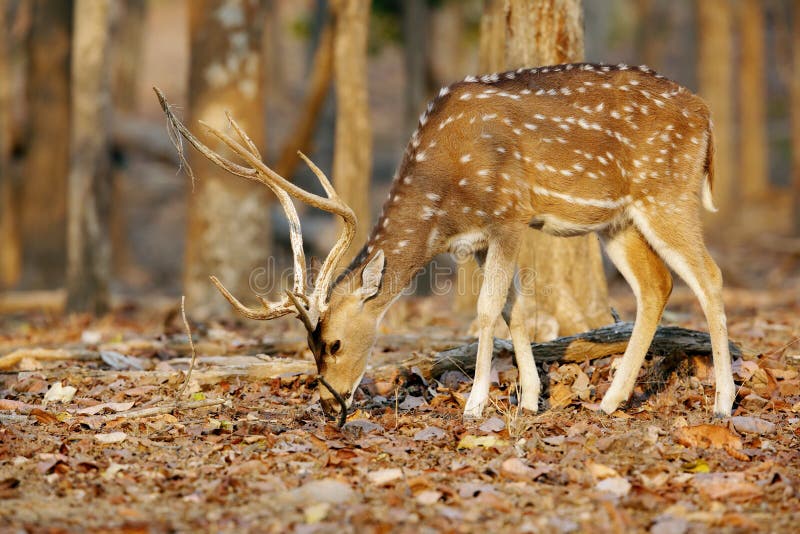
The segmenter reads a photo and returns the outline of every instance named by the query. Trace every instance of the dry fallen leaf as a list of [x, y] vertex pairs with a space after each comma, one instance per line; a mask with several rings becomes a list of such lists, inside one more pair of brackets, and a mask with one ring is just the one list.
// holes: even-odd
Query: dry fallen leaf
[[101, 433], [95, 434], [95, 438], [98, 442], [106, 444], [114, 443], [118, 443], [122, 442], [126, 440], [128, 436], [125, 432], [117, 431], [118, 432], [106, 433]]
[[486, 448], [507, 446], [509, 442], [505, 440], [501, 439], [494, 435], [479, 436], [469, 435], [465, 435], [458, 443], [457, 449], [472, 449], [478, 447]]
[[596, 463], [590, 460], [586, 462], [587, 469], [592, 475], [595, 479], [599, 481], [608, 478], [615, 477], [619, 477], [620, 475], [615, 469], [599, 463]]
[[744, 473], [737, 472], [731, 473], [718, 473], [700, 474], [696, 475], [692, 481], [692, 485], [696, 487], [699, 491], [709, 498], [715, 500], [732, 500], [738, 502], [744, 501], [759, 497], [763, 494], [763, 489], [755, 484], [745, 481], [744, 477]]
[[388, 468], [370, 472], [367, 474], [367, 478], [372, 484], [379, 485], [384, 485], [394, 481], [403, 477], [403, 471], [399, 468]]
[[73, 398], [77, 390], [72, 386], [62, 386], [60, 381], [52, 384], [50, 388], [46, 393], [43, 400], [43, 404], [46, 406], [48, 402], [54, 402], [69, 403]]
[[626, 478], [617, 476], [615, 477], [606, 478], [595, 484], [595, 489], [602, 492], [611, 494], [619, 498], [626, 496], [630, 491], [631, 485]]
[[742, 461], [749, 461], [749, 457], [740, 452], [743, 446], [741, 439], [725, 427], [717, 425], [705, 424], [682, 427], [675, 430], [674, 435], [677, 442], [687, 447], [710, 448], [716, 448], [725, 450], [731, 456]]

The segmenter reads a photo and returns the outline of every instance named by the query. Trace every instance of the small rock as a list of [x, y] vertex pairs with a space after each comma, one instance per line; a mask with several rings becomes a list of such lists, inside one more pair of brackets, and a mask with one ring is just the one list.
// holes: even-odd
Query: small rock
[[399, 409], [404, 410], [409, 410], [414, 409], [425, 404], [425, 400], [423, 397], [419, 397], [408, 395], [404, 400], [399, 406]]
[[505, 422], [501, 419], [495, 416], [488, 419], [481, 424], [479, 428], [482, 432], [499, 432], [503, 430], [506, 426]]
[[777, 430], [777, 425], [771, 422], [761, 418], [749, 416], [735, 416], [730, 419], [735, 429], [740, 432], [759, 434], [774, 434]]
[[421, 430], [416, 433], [413, 438], [416, 441], [427, 441], [440, 439], [445, 436], [445, 432], [441, 428], [433, 426], [429, 426]]
[[623, 477], [612, 477], [603, 479], [595, 485], [595, 489], [602, 492], [609, 493], [620, 498], [625, 496], [630, 492], [631, 484]]

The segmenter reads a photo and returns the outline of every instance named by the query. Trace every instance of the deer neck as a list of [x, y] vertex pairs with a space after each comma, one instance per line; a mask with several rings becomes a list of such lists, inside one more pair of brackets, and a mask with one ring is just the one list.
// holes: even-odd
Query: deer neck
[[414, 278], [440, 251], [436, 246], [437, 227], [434, 220], [420, 220], [417, 208], [401, 202], [391, 202], [391, 194], [390, 200], [384, 208], [382, 215], [372, 230], [368, 240], [336, 285], [345, 282], [352, 288], [359, 287], [362, 270], [378, 250], [382, 250], [385, 258], [384, 270], [380, 288], [377, 294], [369, 300], [367, 305], [371, 307], [381, 316], [388, 308], [411, 284]]

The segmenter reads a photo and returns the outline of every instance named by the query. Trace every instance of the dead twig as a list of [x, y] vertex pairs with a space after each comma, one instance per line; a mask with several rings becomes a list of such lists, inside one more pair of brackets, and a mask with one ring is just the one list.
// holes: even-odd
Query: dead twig
[[129, 419], [131, 418], [146, 417], [167, 414], [177, 411], [188, 410], [214, 406], [225, 404], [227, 401], [224, 399], [204, 399], [204, 400], [185, 402], [179, 402], [176, 404], [168, 404], [113, 414], [106, 417], [110, 420], [121, 418]]
[[183, 322], [187, 335], [191, 351], [191, 360], [189, 369], [177, 396], [176, 402], [179, 402], [183, 395], [185, 390], [188, 385], [191, 378], [192, 372], [195, 366], [196, 358], [196, 352], [192, 337], [191, 330], [185, 312], [185, 296], [182, 296], [181, 301], [181, 314]]

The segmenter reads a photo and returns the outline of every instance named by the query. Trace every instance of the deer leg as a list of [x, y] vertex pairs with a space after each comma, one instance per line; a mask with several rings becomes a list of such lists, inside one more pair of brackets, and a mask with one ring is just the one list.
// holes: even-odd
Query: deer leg
[[634, 221], [648, 241], [669, 266], [683, 279], [696, 295], [706, 318], [712, 345], [715, 380], [715, 394], [714, 415], [718, 417], [729, 417], [736, 394], [733, 378], [725, 311], [722, 296], [722, 280], [721, 271], [708, 252], [700, 234], [701, 223], [698, 215], [695, 220], [683, 220], [682, 228], [695, 229], [678, 234], [673, 227], [663, 226], [659, 218], [646, 219], [642, 213], [635, 213]]
[[491, 365], [493, 346], [493, 332], [495, 324], [503, 309], [513, 274], [513, 266], [515, 255], [508, 253], [497, 240], [489, 244], [484, 265], [484, 277], [478, 300], [477, 309], [479, 336], [475, 375], [472, 389], [465, 407], [464, 417], [480, 418], [487, 401], [490, 385]]
[[606, 413], [610, 414], [616, 410], [620, 404], [628, 400], [633, 390], [640, 369], [655, 333], [664, 308], [672, 288], [672, 278], [664, 263], [652, 249], [639, 231], [632, 225], [612, 235], [606, 242], [606, 253], [631, 287], [636, 297], [637, 307], [635, 322], [630, 340], [609, 389], [604, 396], [599, 407]]
[[519, 376], [521, 395], [519, 406], [534, 413], [538, 411], [538, 402], [541, 389], [541, 385], [530, 343], [530, 338], [524, 316], [524, 298], [518, 294], [515, 298], [508, 298], [511, 305], [510, 319], [507, 318], [512, 339]]

